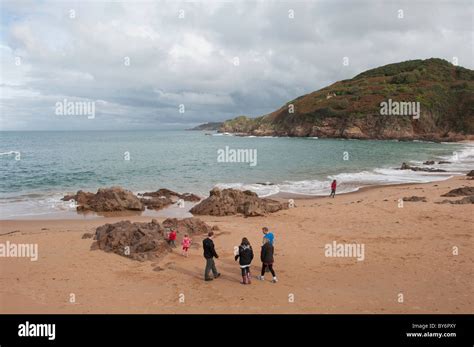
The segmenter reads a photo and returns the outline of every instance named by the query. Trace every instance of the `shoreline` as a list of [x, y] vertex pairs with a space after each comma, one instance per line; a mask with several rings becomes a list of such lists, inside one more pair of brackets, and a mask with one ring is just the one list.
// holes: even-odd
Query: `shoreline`
[[[31, 222], [70, 221], [102, 221], [107, 224], [108, 221], [131, 220], [150, 220], [154, 218], [161, 220], [168, 218], [182, 218], [193, 217], [201, 218], [204, 216], [198, 215], [192, 215], [187, 207], [184, 211], [185, 217], [175, 214], [166, 214], [166, 210], [182, 210], [172, 205], [159, 210], [146, 210], [142, 212], [130, 211], [119, 212], [97, 213], [92, 211], [84, 212], [69, 211], [64, 213], [75, 216], [72, 218], [36, 218], [32, 214], [31, 218], [24, 218], [0, 219], [0, 222], [31, 221]], [[457, 177], [463, 177], [466, 175], [452, 175], [441, 181], [427, 182], [392, 183], [388, 184], [378, 184], [362, 186], [356, 190], [342, 193], [336, 193], [337, 197], [346, 196], [351, 196], [364, 193], [383, 188], [403, 188], [421, 185], [428, 185], [453, 180]], [[329, 197], [329, 193], [326, 195], [310, 195], [290, 193], [278, 193], [265, 198], [273, 199], [282, 202], [292, 198], [296, 201], [309, 201], [313, 200], [317, 201]], [[244, 217], [237, 214], [237, 217]], [[220, 218], [218, 215], [214, 217]]]
[[[7, 217], [0, 216], [0, 220], [29, 220], [36, 219], [40, 220], [57, 219], [101, 219], [109, 217], [92, 212], [86, 214], [77, 212], [67, 207], [65, 202], [60, 201], [58, 197], [74, 193], [69, 190], [65, 192], [56, 192], [40, 193], [33, 193], [39, 197], [35, 199], [16, 200], [17, 206], [13, 205], [10, 211], [6, 213]], [[339, 195], [352, 193], [382, 186], [413, 184], [418, 184], [424, 173], [419, 171], [399, 171], [408, 173], [408, 179], [412, 179], [412, 182], [389, 182], [390, 181], [404, 181], [403, 173], [399, 178], [394, 172], [384, 173], [376, 171], [395, 171], [398, 167], [386, 167], [369, 169], [369, 178], [371, 173], [382, 176], [382, 180], [387, 179], [388, 183], [379, 183], [380, 177], [375, 177], [373, 184], [368, 180], [364, 182], [364, 177], [360, 176], [360, 181], [350, 179], [346, 181], [338, 179], [339, 183], [348, 183], [347, 191], [340, 192]], [[446, 172], [442, 172], [430, 181], [430, 174], [425, 175], [427, 182], [442, 181], [467, 172], [470, 168], [466, 170], [470, 162], [456, 159], [447, 168], [438, 164], [434, 167], [446, 169]], [[308, 194], [292, 192], [277, 192], [269, 195], [263, 194], [259, 197], [280, 200], [287, 200], [316, 199], [327, 195], [320, 193], [321, 188], [317, 186], [313, 189], [318, 192], [314, 194]], [[147, 210], [137, 213], [143, 216], [158, 217], [164, 216], [185, 218], [191, 216], [188, 212], [189, 208], [184, 211], [175, 209], [170, 206], [160, 210]], [[472, 157], [471, 150], [474, 146], [474, 140], [464, 140], [455, 144], [465, 144], [460, 153], [467, 153], [468, 157]], [[256, 183], [218, 183], [224, 187], [235, 184], [242, 185], [236, 188], [242, 190], [246, 185], [265, 188], [266, 184]], [[35, 213], [25, 214], [23, 209], [30, 201], [37, 205]], [[362, 174], [366, 171], [344, 172], [325, 177], [327, 178], [342, 175], [355, 175]], [[447, 160], [448, 156], [439, 156], [434, 158], [434, 161]], [[134, 216], [134, 212], [125, 212], [121, 213], [123, 217]], [[267, 187], [284, 185], [286, 180], [279, 183], [269, 184]], [[310, 185], [314, 182], [323, 183], [322, 179], [308, 180]], [[132, 192], [136, 195], [147, 190], [140, 189]], [[416, 166], [423, 167], [420, 162], [414, 161]], [[208, 197], [207, 192], [202, 196], [203, 200]], [[3, 206], [8, 206], [9, 202], [4, 202]], [[326, 193], [329, 195], [329, 185]], [[48, 208], [48, 203], [53, 206]], [[22, 194], [26, 196], [33, 194]], [[80, 187], [76, 190], [84, 189]], [[308, 189], [304, 186], [303, 190]], [[410, 174], [414, 176], [409, 178]]]
[[[0, 221], [41, 220], [107, 220], [110, 218], [134, 218], [138, 217], [149, 218], [184, 218], [193, 216], [189, 211], [192, 206], [183, 210], [172, 205], [159, 210], [146, 210], [141, 212], [133, 211], [97, 213], [92, 211], [83, 212], [71, 211], [54, 212], [42, 214], [43, 218], [37, 218], [38, 215], [31, 215], [25, 218], [14, 218], [0, 219]], [[427, 184], [447, 181], [455, 177], [463, 177], [465, 174], [452, 174], [441, 181], [397, 183], [363, 185], [352, 191], [336, 193], [338, 196], [354, 194], [384, 187], [402, 187], [420, 184]], [[266, 198], [281, 201], [287, 201], [288, 199], [299, 200], [307, 200], [320, 199], [329, 196], [330, 190], [328, 187], [328, 195], [312, 195], [293, 193], [281, 192], [271, 195], [263, 197]], [[62, 214], [70, 216], [70, 218], [63, 218]], [[171, 211], [168, 215], [167, 211]], [[181, 212], [176, 214], [176, 211]], [[201, 201], [206, 198], [205, 196]]]
[[[474, 134], [461, 135], [461, 134], [452, 138], [443, 138], [439, 137], [433, 138], [428, 137], [426, 138], [421, 137], [419, 138], [415, 137], [399, 138], [379, 138], [353, 137], [343, 136], [335, 137], [323, 136], [325, 137], [305, 135], [304, 136], [288, 135], [268, 134], [261, 134], [237, 132], [233, 132], [216, 130], [213, 134], [219, 134], [219, 136], [233, 136], [240, 137], [263, 138], [267, 137], [276, 138], [311, 138], [323, 140], [327, 139], [332, 140], [350, 140], [373, 141], [389, 141], [412, 142], [443, 143], [449, 144], [474, 143]], [[204, 130], [195, 130], [199, 132]], [[459, 138], [463, 137], [463, 139]]]

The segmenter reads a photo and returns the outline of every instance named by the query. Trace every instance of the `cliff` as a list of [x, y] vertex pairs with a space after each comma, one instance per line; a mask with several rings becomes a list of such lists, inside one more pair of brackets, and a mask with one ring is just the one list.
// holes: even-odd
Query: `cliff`
[[[459, 66], [455, 66], [442, 59], [431, 58], [426, 60], [414, 60], [391, 64], [366, 71], [350, 79], [337, 82], [327, 87], [290, 101], [277, 110], [269, 114], [255, 118], [240, 116], [224, 122], [218, 131], [260, 136], [285, 136], [333, 138], [378, 139], [453, 141], [473, 138], [474, 130], [474, 71]], [[419, 105], [419, 115], [415, 112]]]

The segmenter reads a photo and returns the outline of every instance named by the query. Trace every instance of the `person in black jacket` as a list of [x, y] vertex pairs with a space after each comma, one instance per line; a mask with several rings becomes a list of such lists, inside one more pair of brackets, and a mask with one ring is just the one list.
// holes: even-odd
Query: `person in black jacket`
[[244, 237], [239, 247], [238, 254], [235, 255], [235, 261], [239, 260], [239, 264], [241, 269], [242, 275], [242, 284], [251, 284], [250, 266], [254, 256], [252, 248], [248, 239]]
[[205, 281], [210, 281], [214, 279], [209, 276], [209, 272], [212, 271], [214, 278], [218, 278], [220, 275], [217, 270], [215, 265], [214, 258], [219, 258], [217, 253], [216, 253], [214, 244], [212, 240], [214, 235], [213, 231], [210, 231], [207, 238], [203, 240], [204, 257], [206, 260], [206, 264], [204, 276]]
[[268, 267], [273, 277], [272, 283], [276, 283], [277, 282], [277, 278], [274, 269], [273, 271], [274, 256], [273, 258], [274, 248], [273, 246], [267, 238], [264, 238], [263, 243], [261, 250], [261, 256], [262, 266], [261, 275], [257, 278], [263, 281], [266, 268]]

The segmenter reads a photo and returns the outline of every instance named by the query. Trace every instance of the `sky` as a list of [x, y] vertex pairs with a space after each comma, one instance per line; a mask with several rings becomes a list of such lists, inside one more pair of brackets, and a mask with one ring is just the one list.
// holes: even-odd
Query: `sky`
[[[403, 1], [329, 0], [307, 1], [96, 1], [0, 0], [0, 130], [112, 130], [185, 128], [209, 121], [222, 121], [240, 115], [254, 117], [269, 113], [295, 98], [377, 66], [413, 59], [442, 58], [468, 68], [474, 69], [474, 2], [467, 0], [436, 1], [418, 0]], [[94, 106], [94, 117], [89, 117], [75, 107], [71, 115], [58, 111], [58, 103], [67, 107], [84, 102]]]

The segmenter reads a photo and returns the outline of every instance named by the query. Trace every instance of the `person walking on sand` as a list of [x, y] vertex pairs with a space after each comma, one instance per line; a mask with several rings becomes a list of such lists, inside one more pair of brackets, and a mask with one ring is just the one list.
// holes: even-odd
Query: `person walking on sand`
[[273, 253], [274, 255], [274, 248], [273, 246], [268, 239], [264, 239], [264, 242], [261, 249], [261, 258], [262, 264], [261, 275], [257, 277], [259, 278], [257, 279], [264, 281], [265, 270], [268, 268], [271, 273], [273, 277], [272, 282], [275, 283], [278, 281], [275, 272], [273, 268], [274, 258]]
[[192, 242], [191, 238], [189, 238], [188, 234], [185, 234], [182, 241], [182, 252], [183, 256], [187, 257], [188, 255], [188, 251], [190, 247]]
[[270, 233], [268, 227], [264, 227], [263, 226], [262, 231], [264, 235], [263, 240], [268, 239], [272, 246], [274, 243], [274, 235], [271, 231]]
[[337, 184], [336, 180], [333, 180], [331, 184], [331, 192], [330, 197], [335, 198], [336, 191], [337, 185]]
[[239, 258], [239, 263], [241, 270], [242, 276], [242, 280], [241, 284], [251, 284], [250, 266], [254, 256], [252, 248], [248, 239], [244, 237], [241, 242], [241, 245], [239, 246], [238, 253], [235, 257], [236, 262]]
[[219, 257], [215, 250], [214, 242], [213, 241], [214, 233], [215, 232], [211, 231], [208, 233], [208, 237], [203, 240], [203, 249], [204, 253], [203, 253], [205, 260], [206, 258], [206, 263], [204, 275], [204, 281], [211, 281], [214, 279], [209, 276], [209, 272], [212, 271], [214, 278], [219, 278], [220, 274], [217, 270], [215, 265], [214, 258], [218, 259]]

